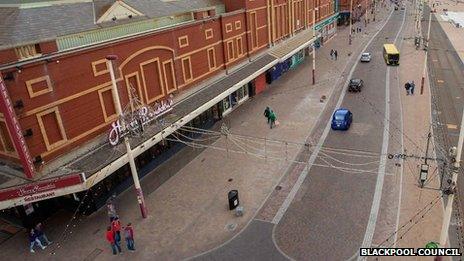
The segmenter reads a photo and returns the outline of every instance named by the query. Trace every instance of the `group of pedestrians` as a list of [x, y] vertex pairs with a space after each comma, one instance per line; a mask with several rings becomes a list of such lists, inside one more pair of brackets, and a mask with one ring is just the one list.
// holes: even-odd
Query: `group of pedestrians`
[[352, 28], [352, 33], [361, 33], [362, 32], [362, 28], [360, 27], [355, 27], [357, 28]]
[[34, 247], [37, 245], [42, 249], [45, 249], [48, 245], [52, 244], [52, 241], [50, 241], [44, 232], [43, 227], [41, 223], [38, 223], [35, 227], [31, 229], [29, 233], [30, 251], [31, 253], [35, 253]]
[[108, 215], [110, 220], [110, 226], [107, 227], [106, 235], [106, 239], [110, 244], [112, 249], [113, 255], [116, 255], [117, 253], [122, 254], [121, 243], [121, 230], [126, 242], [127, 249], [130, 251], [135, 251], [134, 236], [134, 231], [131, 223], [129, 223], [124, 227], [122, 227], [121, 222], [118, 215], [117, 215], [115, 207], [113, 201], [114, 197], [108, 201], [107, 204]]
[[410, 81], [405, 83], [406, 95], [414, 95], [415, 84], [414, 81]]
[[337, 60], [338, 58], [338, 51], [333, 49], [331, 49], [330, 54], [332, 60]]
[[267, 119], [267, 123], [270, 124], [270, 128], [272, 129], [275, 126], [279, 125], [279, 121], [278, 123], [277, 118], [275, 112], [269, 107], [265, 107], [267, 108], [264, 111], [264, 115]]

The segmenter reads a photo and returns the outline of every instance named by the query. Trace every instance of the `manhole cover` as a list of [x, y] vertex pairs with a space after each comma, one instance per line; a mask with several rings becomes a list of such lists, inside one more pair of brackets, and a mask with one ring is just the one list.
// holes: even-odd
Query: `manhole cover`
[[227, 224], [226, 227], [227, 230], [230, 231], [234, 231], [236, 229], [237, 225], [238, 224], [232, 223], [231, 224]]
[[275, 187], [275, 190], [281, 190], [282, 188], [282, 187], [278, 185], [278, 186]]

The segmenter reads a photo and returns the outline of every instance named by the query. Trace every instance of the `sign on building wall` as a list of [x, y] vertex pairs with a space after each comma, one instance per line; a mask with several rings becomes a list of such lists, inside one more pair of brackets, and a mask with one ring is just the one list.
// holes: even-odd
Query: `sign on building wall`
[[2, 112], [4, 116], [5, 122], [10, 132], [11, 137], [23, 167], [24, 173], [26, 177], [32, 179], [34, 176], [34, 171], [35, 173], [33, 162], [28, 149], [27, 145], [23, 136], [22, 130], [16, 117], [11, 100], [10, 101], [9, 95], [4, 82], [0, 75], [0, 112]]
[[158, 118], [173, 109], [173, 100], [171, 95], [167, 100], [164, 100], [160, 102], [157, 102], [152, 106], [140, 103], [141, 102], [133, 102], [139, 99], [132, 99], [131, 102], [133, 103], [132, 107], [137, 109], [132, 112], [132, 109], [126, 110], [120, 118], [111, 124], [110, 131], [108, 137], [109, 143], [114, 146], [117, 145], [122, 138], [127, 135], [134, 135], [141, 134], [145, 126], [151, 123]]
[[6, 189], [0, 190], [0, 201], [10, 200], [20, 198], [25, 202], [34, 202], [36, 201], [54, 197], [56, 196], [56, 190], [62, 188], [68, 187], [80, 184], [84, 182], [83, 173], [77, 173], [75, 174], [67, 175], [63, 177], [55, 178], [37, 182], [31, 183], [24, 185]]

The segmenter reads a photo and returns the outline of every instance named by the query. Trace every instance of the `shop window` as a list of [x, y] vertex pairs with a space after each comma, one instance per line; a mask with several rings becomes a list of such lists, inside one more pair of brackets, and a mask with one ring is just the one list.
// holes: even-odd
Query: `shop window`
[[44, 94], [48, 93], [52, 91], [53, 91], [52, 85], [50, 79], [51, 78], [47, 75], [45, 76], [40, 77], [30, 80], [26, 81], [26, 84], [27, 88], [30, 98], [31, 98]]
[[16, 154], [16, 151], [12, 141], [11, 136], [6, 124], [3, 119], [0, 119], [0, 151], [1, 151], [7, 154]]
[[239, 89], [238, 89], [236, 93], [237, 93], [236, 95], [238, 103], [239, 102], [241, 102], [247, 99], [249, 95], [248, 92], [248, 87], [249, 86], [245, 85], [243, 86]]
[[184, 82], [188, 82], [192, 80], [193, 77], [192, 74], [191, 60], [190, 57], [187, 57], [182, 59], [182, 68], [183, 72]]
[[224, 98], [222, 102], [223, 106], [223, 114], [229, 112], [231, 110], [230, 97], [228, 96], [225, 98]]
[[210, 70], [214, 69], [216, 66], [216, 62], [215, 51], [214, 47], [207, 49], [208, 63], [209, 67], [209, 71]]
[[112, 88], [113, 87], [109, 86], [98, 91], [101, 106], [105, 122], [113, 121], [117, 116], [115, 105], [112, 95]]
[[36, 114], [39, 125], [46, 147], [48, 151], [60, 146], [67, 141], [67, 139], [64, 128], [58, 108], [57, 106], [52, 108]]
[[36, 57], [41, 56], [41, 52], [40, 45], [38, 44], [29, 44], [31, 45], [26, 45], [18, 47], [15, 48], [15, 52], [18, 59], [20, 60], [32, 58]]

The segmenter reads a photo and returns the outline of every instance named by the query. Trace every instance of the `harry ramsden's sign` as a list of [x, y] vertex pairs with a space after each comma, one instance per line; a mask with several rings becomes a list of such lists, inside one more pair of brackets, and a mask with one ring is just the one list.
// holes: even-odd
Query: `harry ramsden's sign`
[[172, 110], [173, 106], [173, 100], [171, 96], [170, 98], [161, 102], [156, 102], [153, 107], [145, 104], [136, 110], [132, 115], [133, 116], [124, 115], [117, 120], [111, 124], [110, 131], [108, 137], [109, 143], [114, 146], [118, 144], [121, 139], [122, 138], [132, 132], [134, 133], [138, 133], [147, 125], [159, 117]]
[[4, 119], [7, 126], [10, 131], [10, 134], [15, 147], [22, 164], [24, 172], [27, 178], [34, 178], [34, 167], [33, 162], [31, 157], [25, 140], [23, 136], [22, 130], [17, 119], [7, 90], [4, 81], [0, 75], [0, 112], [3, 113]]
[[48, 198], [54, 197], [57, 189], [71, 186], [81, 184], [84, 180], [81, 173], [77, 173], [75, 174], [67, 175], [63, 177], [45, 180], [11, 188], [0, 190], [0, 201], [8, 200], [18, 198], [22, 198], [26, 202], [31, 202]]

